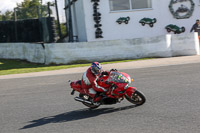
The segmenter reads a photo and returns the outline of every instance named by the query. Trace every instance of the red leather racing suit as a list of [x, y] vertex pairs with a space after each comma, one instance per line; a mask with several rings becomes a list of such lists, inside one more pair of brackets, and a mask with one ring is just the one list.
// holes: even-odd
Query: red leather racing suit
[[87, 90], [88, 90], [89, 95], [93, 98], [94, 98], [97, 92], [103, 92], [107, 91], [106, 89], [100, 86], [98, 86], [97, 82], [98, 76], [94, 75], [91, 71], [91, 67], [89, 68], [88, 69], [85, 73], [84, 73], [82, 77], [81, 84], [82, 88], [86, 89]]

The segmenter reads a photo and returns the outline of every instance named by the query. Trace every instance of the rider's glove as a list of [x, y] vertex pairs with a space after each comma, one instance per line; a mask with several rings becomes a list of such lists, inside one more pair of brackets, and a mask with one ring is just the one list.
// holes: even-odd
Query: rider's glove
[[119, 71], [116, 69], [112, 69], [109, 71]]
[[103, 71], [101, 74], [101, 76], [105, 75], [109, 75], [110, 74], [106, 71]]

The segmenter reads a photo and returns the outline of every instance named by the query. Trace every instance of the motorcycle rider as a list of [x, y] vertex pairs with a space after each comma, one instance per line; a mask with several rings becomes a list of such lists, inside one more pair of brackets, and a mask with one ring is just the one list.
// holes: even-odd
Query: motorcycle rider
[[81, 84], [82, 88], [87, 89], [88, 89], [89, 95], [89, 96], [93, 98], [93, 102], [98, 102], [102, 97], [98, 94], [101, 93], [108, 91], [106, 89], [102, 87], [97, 84], [97, 80], [102, 74], [106, 75], [109, 73], [106, 71], [102, 72], [102, 67], [100, 63], [98, 62], [94, 62], [90, 65], [92, 66], [88, 68], [86, 72], [84, 72], [82, 77]]

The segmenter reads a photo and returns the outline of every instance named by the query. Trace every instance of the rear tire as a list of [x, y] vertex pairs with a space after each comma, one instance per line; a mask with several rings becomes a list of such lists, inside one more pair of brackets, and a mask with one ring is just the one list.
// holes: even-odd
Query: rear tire
[[[82, 102], [83, 104], [91, 109], [92, 109], [98, 108], [101, 104], [99, 102], [99, 105], [95, 105], [91, 104], [93, 105], [86, 103]], [[79, 94], [79, 98], [80, 97], [85, 100], [91, 101], [92, 99], [93, 98], [87, 95], [81, 94]]]
[[136, 105], [141, 105], [145, 103], [146, 102], [146, 98], [145, 98], [144, 94], [143, 94], [137, 90], [131, 95], [133, 96], [130, 97], [126, 95], [125, 96], [126, 99], [130, 102]]

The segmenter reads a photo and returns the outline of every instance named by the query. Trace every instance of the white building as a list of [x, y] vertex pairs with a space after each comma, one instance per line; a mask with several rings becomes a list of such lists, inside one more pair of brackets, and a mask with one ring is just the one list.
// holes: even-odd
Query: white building
[[[182, 34], [189, 33], [192, 26], [195, 23], [196, 19], [200, 19], [200, 0], [71, 0], [71, 8], [73, 31], [73, 36], [78, 36], [78, 40], [81, 42], [85, 42], [107, 40], [130, 39], [136, 38], [151, 37], [155, 36], [164, 35], [168, 33], [165, 27], [170, 24], [176, 25], [179, 27], [185, 27], [185, 32], [181, 33]], [[94, 21], [94, 14], [101, 14], [100, 23], [102, 25], [95, 25], [102, 30], [102, 37], [98, 38], [95, 33], [97, 29], [94, 25], [98, 23], [98, 18]], [[156, 23], [151, 27], [147, 24], [143, 26], [138, 22], [144, 18], [152, 18], [150, 19], [156, 18]], [[130, 17], [128, 24], [123, 23], [119, 24], [115, 21], [121, 17]], [[66, 0], [66, 15], [69, 20], [69, 7], [68, 0]], [[169, 32], [173, 34], [173, 32]]]

